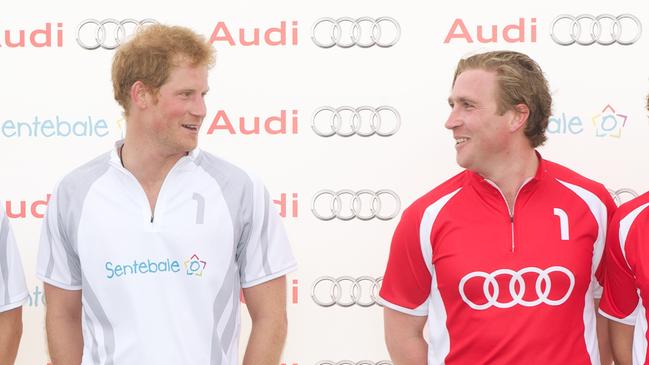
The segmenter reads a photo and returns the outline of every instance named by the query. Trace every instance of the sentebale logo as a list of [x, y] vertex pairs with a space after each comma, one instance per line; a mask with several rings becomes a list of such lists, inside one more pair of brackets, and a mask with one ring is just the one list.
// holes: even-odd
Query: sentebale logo
[[169, 258], [155, 259], [148, 258], [139, 260], [135, 259], [132, 263], [124, 264], [116, 264], [111, 261], [105, 262], [106, 277], [110, 279], [136, 275], [153, 275], [176, 274], [181, 272], [184, 267], [187, 276], [196, 276], [201, 277], [208, 262], [200, 259], [197, 254], [193, 254], [189, 259], [185, 260]]

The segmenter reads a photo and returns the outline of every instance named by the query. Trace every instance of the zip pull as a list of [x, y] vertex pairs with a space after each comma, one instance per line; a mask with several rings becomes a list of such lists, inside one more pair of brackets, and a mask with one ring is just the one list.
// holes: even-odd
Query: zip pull
[[154, 221], [154, 217], [152, 214], [150, 221], [150, 223], [153, 223]]
[[511, 251], [512, 253], [515, 252], [515, 243], [514, 224], [514, 218], [513, 214], [511, 215], [510, 216], [511, 235]]

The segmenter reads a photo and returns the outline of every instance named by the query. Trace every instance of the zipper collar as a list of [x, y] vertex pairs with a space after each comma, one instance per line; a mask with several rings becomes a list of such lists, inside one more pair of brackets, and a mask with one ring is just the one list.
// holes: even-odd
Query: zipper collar
[[543, 159], [538, 151], [535, 151], [538, 162], [538, 166], [535, 175], [526, 179], [518, 189], [514, 198], [512, 206], [509, 206], [505, 196], [500, 188], [492, 181], [483, 177], [476, 173], [467, 170], [472, 184], [486, 202], [504, 213], [503, 206], [507, 209], [506, 213], [509, 218], [511, 233], [510, 249], [513, 254], [516, 250], [515, 217], [515, 207], [521, 195], [529, 196], [530, 189], [532, 189], [547, 176], [547, 164]]
[[[119, 151], [123, 147], [125, 140], [121, 139], [115, 142], [114, 146], [111, 150], [110, 155], [110, 163], [114, 166], [121, 170], [128, 171], [122, 165]], [[187, 159], [194, 162], [197, 160], [201, 152], [201, 151], [198, 147], [190, 151], [174, 165], [177, 166], [183, 161]]]
[[[466, 171], [469, 176], [469, 182], [479, 191], [483, 193], [493, 194], [495, 192], [500, 193], [501, 196], [500, 190], [495, 183], [472, 171], [466, 169]], [[534, 176], [526, 180], [519, 189], [519, 193], [524, 186], [530, 188], [535, 186], [539, 182], [545, 179], [548, 175], [546, 162], [538, 151], [535, 151], [538, 161], [537, 171]]]

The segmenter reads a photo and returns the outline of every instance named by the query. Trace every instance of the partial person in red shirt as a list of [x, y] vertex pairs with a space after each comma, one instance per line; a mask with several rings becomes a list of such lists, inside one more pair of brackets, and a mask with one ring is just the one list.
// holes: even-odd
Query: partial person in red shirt
[[445, 125], [453, 134], [457, 162], [464, 170], [415, 201], [404, 213], [394, 235], [380, 296], [384, 305], [385, 334], [387, 346], [395, 365], [522, 364], [611, 364], [605, 318], [596, 314], [601, 294], [600, 260], [603, 252], [608, 222], [615, 208], [613, 199], [603, 185], [588, 179], [563, 166], [543, 159], [535, 149], [543, 144], [552, 102], [547, 81], [539, 65], [526, 55], [508, 50], [473, 55], [458, 62], [448, 102], [452, 110]]
[[[605, 288], [600, 309], [600, 313], [609, 319], [609, 332], [616, 365], [630, 365], [649, 364], [647, 360], [647, 352], [649, 335], [647, 323], [649, 319], [645, 305], [649, 300], [649, 192], [648, 192], [620, 206], [612, 220], [606, 245]], [[649, 96], [646, 103], [649, 111]]]

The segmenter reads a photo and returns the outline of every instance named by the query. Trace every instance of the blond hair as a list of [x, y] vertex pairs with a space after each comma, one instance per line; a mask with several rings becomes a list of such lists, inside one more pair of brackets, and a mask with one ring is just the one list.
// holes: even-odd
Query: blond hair
[[498, 112], [502, 114], [519, 104], [525, 104], [529, 109], [529, 116], [523, 132], [533, 148], [543, 144], [547, 138], [545, 134], [551, 112], [552, 99], [549, 90], [548, 83], [539, 65], [527, 55], [512, 51], [494, 51], [473, 55], [459, 61], [454, 76], [453, 85], [461, 73], [467, 70], [478, 69], [497, 73], [498, 91], [497, 99], [498, 107]]

